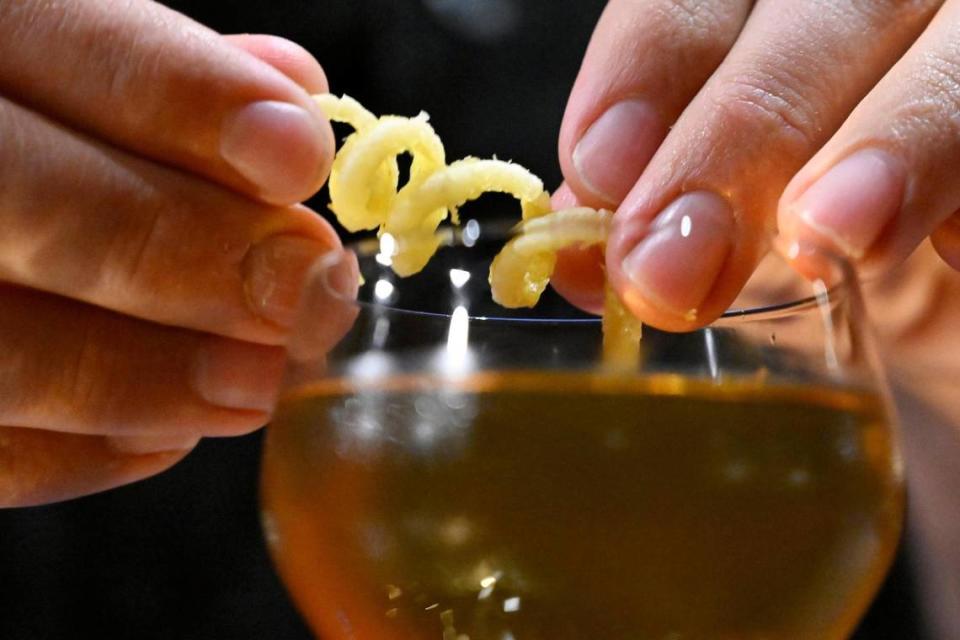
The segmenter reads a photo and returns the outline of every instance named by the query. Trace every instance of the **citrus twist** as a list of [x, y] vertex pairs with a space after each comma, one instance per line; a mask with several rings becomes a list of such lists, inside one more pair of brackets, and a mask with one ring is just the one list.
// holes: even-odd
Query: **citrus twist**
[[[573, 247], [585, 248], [606, 243], [612, 216], [612, 212], [581, 207], [551, 212], [524, 222], [517, 237], [510, 240], [491, 263], [489, 279], [494, 300], [506, 307], [531, 307], [535, 305], [549, 282], [560, 250]], [[604, 362], [621, 367], [635, 367], [639, 356], [639, 343], [642, 331], [641, 323], [623, 305], [609, 284], [605, 291], [603, 320], [604, 350]]]
[[[500, 192], [512, 195], [520, 201], [525, 219], [550, 210], [549, 197], [540, 179], [521, 166], [501, 160], [468, 157], [446, 165], [444, 145], [428, 122], [428, 116], [424, 113], [412, 118], [391, 115], [376, 117], [351, 98], [322, 94], [314, 98], [329, 119], [350, 125], [356, 131], [347, 137], [334, 159], [329, 182], [331, 209], [341, 224], [350, 232], [377, 228], [380, 235], [389, 233], [395, 241], [395, 253], [392, 257], [392, 267], [399, 276], [415, 274], [424, 267], [441, 244], [436, 229], [449, 216], [456, 224], [458, 207], [486, 192]], [[396, 158], [406, 152], [412, 157], [408, 182], [398, 189], [399, 172]]]
[[[354, 128], [334, 157], [329, 182], [330, 208], [342, 226], [352, 232], [375, 229], [394, 238], [395, 251], [391, 257], [392, 267], [400, 277], [420, 272], [442, 243], [436, 229], [448, 216], [456, 225], [458, 208], [488, 191], [512, 194], [521, 203], [523, 223], [517, 236], [510, 240], [491, 263], [489, 278], [493, 299], [504, 307], [532, 307], [537, 303], [552, 276], [559, 251], [568, 247], [585, 247], [605, 244], [612, 214], [605, 210], [574, 208], [551, 212], [549, 195], [538, 177], [517, 164], [495, 159], [466, 158], [447, 164], [443, 144], [429, 123], [425, 112], [411, 118], [391, 115], [377, 117], [349, 96], [322, 94], [313, 97], [329, 120], [345, 123]], [[637, 364], [640, 323], [623, 307], [614, 292], [607, 287], [603, 322], [605, 362], [631, 366]], [[409, 180], [400, 188], [397, 157], [407, 152], [411, 157]]]

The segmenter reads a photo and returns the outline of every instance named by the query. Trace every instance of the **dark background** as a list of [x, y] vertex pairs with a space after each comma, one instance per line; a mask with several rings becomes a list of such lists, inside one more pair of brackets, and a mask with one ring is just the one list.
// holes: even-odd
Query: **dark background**
[[[261, 537], [256, 501], [260, 435], [203, 443], [183, 463], [159, 477], [100, 495], [47, 507], [0, 512], [0, 640], [63, 638], [151, 638], [309, 639], [309, 635], [273, 574]], [[446, 145], [450, 159], [470, 154], [515, 159], [543, 177], [548, 187], [559, 182], [555, 143], [565, 101], [591, 31], [604, 3], [598, 0], [224, 0], [168, 0], [169, 5], [222, 32], [260, 32], [284, 35], [309, 48], [325, 67], [333, 92], [352, 94], [373, 111], [411, 115], [425, 108]], [[919, 638], [908, 560], [902, 552], [892, 575], [858, 633], [857, 640]], [[313, 204], [321, 210], [325, 203], [323, 194]]]

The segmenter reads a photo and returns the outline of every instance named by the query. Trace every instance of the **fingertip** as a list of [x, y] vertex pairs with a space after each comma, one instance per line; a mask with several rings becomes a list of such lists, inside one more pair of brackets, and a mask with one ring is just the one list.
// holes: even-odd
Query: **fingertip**
[[618, 202], [613, 202], [599, 194], [583, 181], [573, 157], [579, 141], [588, 127], [580, 123], [587, 117], [583, 114], [587, 106], [575, 86], [565, 112], [558, 142], [558, 156], [561, 170], [564, 180], [561, 186], [554, 195], [554, 202], [559, 194], [563, 193], [561, 202], [576, 202], [576, 205], [566, 204], [558, 206], [555, 201], [554, 209], [572, 206], [586, 206], [598, 209], [602, 208], [615, 209]]
[[[286, 212], [296, 217], [295, 221], [291, 227], [285, 230], [289, 233], [299, 233], [311, 237], [324, 245], [330, 250], [337, 250], [342, 249], [342, 242], [337, 231], [331, 222], [312, 209], [302, 204], [287, 207]], [[277, 228], [273, 233], [281, 232]]]
[[960, 271], [960, 212], [958, 212], [938, 227], [934, 232], [931, 237], [932, 244], [937, 253], [949, 266], [955, 270]]
[[650, 221], [638, 212], [615, 217], [606, 255], [606, 267], [612, 284], [627, 307], [644, 322], [671, 331], [689, 330], [704, 325], [718, 316], [735, 294], [733, 281], [744, 276], [742, 267], [746, 260], [739, 229], [730, 204], [722, 197], [707, 190], [683, 193]]
[[201, 436], [190, 434], [158, 434], [151, 435], [109, 436], [105, 438], [105, 443], [109, 449], [124, 455], [139, 455], [164, 454], [182, 457], [188, 454], [199, 442]]
[[808, 282], [820, 281], [831, 282], [835, 280], [836, 267], [841, 256], [834, 251], [819, 244], [807, 242], [803, 240], [791, 240], [784, 236], [778, 236], [773, 243], [773, 249], [788, 266]]
[[327, 353], [347, 335], [359, 314], [359, 308], [356, 302], [360, 285], [360, 273], [358, 259], [352, 251], [336, 250], [328, 253], [314, 265], [304, 290], [288, 351], [292, 359], [298, 363], [322, 360]]
[[568, 183], [565, 180], [551, 195], [551, 206], [554, 211], [580, 206], [584, 206]]
[[312, 171], [308, 171], [313, 177], [306, 190], [306, 196], [290, 203], [294, 204], [313, 196], [327, 181], [337, 149], [335, 135], [330, 121], [311, 99], [310, 107], [316, 125], [319, 138], [319, 145], [316, 150], [317, 156]]
[[236, 413], [241, 427], [246, 421], [242, 418], [248, 417], [253, 421], [272, 412], [278, 394], [285, 365], [286, 353], [279, 347], [249, 343], [216, 336], [208, 336], [195, 354], [190, 383], [195, 393], [213, 408], [225, 409], [231, 414]]
[[248, 308], [256, 318], [283, 331], [289, 330], [294, 322], [304, 286], [315, 263], [330, 249], [322, 242], [297, 234], [281, 233], [267, 236], [251, 246], [243, 260], [242, 267], [245, 297]]
[[263, 34], [236, 34], [224, 36], [227, 41], [266, 62], [290, 78], [310, 94], [323, 93], [328, 92], [328, 81], [323, 68], [312, 54], [302, 46], [290, 40], [278, 36]]
[[[558, 252], [556, 266], [550, 280], [551, 286], [572, 305], [586, 312], [597, 314], [602, 313], [604, 302], [604, 290], [606, 277], [603, 268], [603, 249], [598, 246], [583, 248], [567, 248]], [[584, 206], [567, 182], [563, 182], [551, 195], [551, 206], [554, 211]]]
[[603, 268], [604, 256], [602, 248], [597, 245], [586, 248], [569, 248], [558, 252], [556, 265], [551, 280], [551, 286], [572, 305], [588, 313], [602, 314], [604, 305], [604, 290], [606, 277]]
[[655, 107], [644, 100], [627, 98], [610, 105], [585, 131], [572, 150], [569, 165], [580, 187], [592, 198], [609, 206], [616, 206], [624, 199], [643, 172], [667, 134], [667, 129]]
[[781, 199], [778, 211], [779, 232], [787, 241], [818, 246], [858, 261], [866, 258], [880, 241], [884, 233], [901, 211], [907, 180], [907, 172], [901, 160], [885, 150], [866, 147], [840, 159], [811, 179], [809, 171], [802, 171], [790, 184]]
[[[237, 34], [224, 36], [229, 42], [262, 60], [291, 79], [311, 95], [330, 91], [326, 73], [313, 54], [297, 43], [279, 36], [263, 34]], [[298, 183], [300, 188], [294, 187], [291, 195], [278, 194], [274, 196], [265, 193], [265, 199], [272, 204], [291, 204], [304, 200], [318, 191], [330, 174], [330, 169], [336, 149], [336, 142], [330, 122], [311, 100], [307, 107], [314, 120], [318, 144], [316, 148], [298, 151], [294, 146], [289, 146], [290, 156], [299, 155], [304, 161], [306, 178]], [[294, 174], [293, 183], [299, 182]]]
[[[264, 202], [277, 205], [290, 205], [306, 199], [318, 191], [327, 178], [336, 148], [333, 130], [324, 114], [305, 95], [303, 101], [285, 102], [267, 100], [249, 104], [228, 115], [221, 130], [220, 154], [227, 163], [251, 184], [252, 190]], [[224, 37], [227, 41], [271, 66], [299, 85], [308, 94], [325, 93], [328, 89], [327, 78], [319, 62], [303, 47], [289, 40], [277, 36], [258, 34], [239, 34]]]
[[221, 128], [219, 152], [223, 160], [251, 185], [251, 189], [266, 203], [282, 206], [297, 203], [313, 195], [327, 178], [335, 151], [334, 135], [328, 120], [312, 105], [306, 108], [287, 102], [267, 100], [248, 104], [226, 116]]

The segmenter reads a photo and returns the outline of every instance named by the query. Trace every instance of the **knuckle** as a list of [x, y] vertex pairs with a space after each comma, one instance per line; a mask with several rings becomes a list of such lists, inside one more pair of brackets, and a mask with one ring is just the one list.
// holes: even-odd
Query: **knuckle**
[[667, 0], [658, 6], [659, 14], [675, 25], [693, 31], [705, 28], [714, 16], [714, 11], [709, 8], [709, 3], [697, 2], [693, 0]]
[[710, 32], [723, 23], [726, 13], [722, 10], [723, 4], [704, 2], [697, 0], [665, 0], [658, 5], [659, 14], [676, 27], [688, 32]]
[[[104, 330], [95, 323], [95, 314], [86, 308], [66, 307], [57, 298], [25, 289], [9, 288], [0, 293], [9, 312], [0, 324], [0, 343], [5, 355], [0, 370], [0, 417], [14, 423], [47, 427], [69, 419], [71, 429], [87, 430], [98, 422], [119, 395], [115, 373], [119, 350], [116, 344], [118, 337], [122, 340], [123, 334]], [[71, 308], [69, 332], [56, 331], [61, 327], [60, 318]]]
[[118, 301], [116, 308], [159, 322], [193, 326], [213, 321], [215, 312], [225, 324], [228, 317], [246, 318], [249, 312], [243, 302], [244, 279], [243, 260], [251, 245], [269, 229], [280, 228], [283, 221], [269, 215], [272, 210], [239, 200], [204, 185], [193, 184], [175, 189], [130, 189], [126, 196], [114, 200], [123, 214], [103, 230], [107, 238], [94, 270], [99, 274], [97, 296]]
[[[79, 310], [80, 319], [76, 332], [68, 342], [60, 360], [61, 374], [48, 373], [55, 385], [53, 392], [60, 402], [54, 415], [70, 419], [73, 429], [88, 433], [108, 434], [128, 429], [134, 421], [139, 421], [138, 411], [131, 403], [131, 398], [146, 397], [143, 390], [156, 384], [151, 377], [166, 380], [162, 365], [149, 344], [145, 345], [141, 341], [149, 335], [131, 325], [130, 319], [92, 308]], [[164, 355], [168, 362], [178, 362], [180, 355], [176, 349], [168, 349]], [[136, 375], [137, 369], [152, 372], [147, 376]]]
[[25, 48], [29, 42], [73, 42], [75, 50], [83, 52], [83, 58], [91, 67], [85, 70], [86, 79], [103, 78], [100, 95], [104, 98], [129, 97], [131, 68], [138, 65], [134, 49], [126, 44], [143, 11], [144, 4], [133, 0], [99, 0], [95, 3], [60, 0], [39, 0], [37, 1], [0, 2], [0, 40], [6, 48]]
[[196, 212], [189, 199], [174, 199], [161, 186], [157, 188], [121, 174], [113, 177], [113, 183], [99, 203], [102, 208], [112, 210], [115, 214], [93, 216], [83, 227], [96, 239], [99, 251], [80, 257], [90, 274], [95, 274], [94, 289], [90, 294], [94, 299], [122, 300], [148, 314], [162, 298], [171, 281], [183, 277], [184, 267], [177, 262], [186, 245], [198, 241], [190, 236], [188, 223]]
[[721, 127], [733, 131], [750, 131], [760, 133], [786, 146], [792, 151], [799, 154], [809, 154], [815, 149], [821, 134], [810, 100], [804, 97], [805, 89], [802, 83], [782, 69], [775, 73], [755, 70], [735, 74], [725, 79], [713, 98]]
[[[186, 102], [184, 93], [193, 93], [179, 90], [183, 77], [191, 73], [190, 69], [170, 63], [185, 57], [178, 52], [191, 48], [191, 31], [177, 24], [172, 13], [158, 10], [158, 5], [137, 0], [99, 0], [95, 3], [74, 3], [71, 9], [65, 10], [60, 39], [73, 44], [75, 49], [83, 52], [84, 73], [88, 92], [95, 93], [97, 100], [105, 104], [130, 105], [135, 100], [136, 108], [117, 107], [109, 116], [121, 128], [169, 133], [175, 131], [178, 123], [173, 119]], [[49, 39], [52, 26], [47, 25], [44, 37]], [[207, 86], [208, 95], [218, 87]]]
[[156, 254], [165, 250], [161, 239], [164, 216], [156, 209], [138, 219], [136, 225], [131, 225], [131, 229], [125, 233], [118, 234], [117, 241], [120, 247], [117, 251], [117, 266], [114, 277], [118, 280], [119, 285], [130, 290], [151, 290], [157, 275]]
[[[138, 29], [131, 28], [124, 16], [135, 10], [128, 0], [115, 0], [110, 4], [117, 5], [114, 12], [101, 12], [75, 37], [90, 54], [89, 58], [97, 67], [95, 74], [102, 78], [104, 97], [109, 101], [125, 99], [152, 86], [155, 79], [155, 62], [149, 54], [151, 47], [137, 46], [144, 36]], [[136, 112], [125, 109], [120, 115], [128, 117]]]
[[[63, 342], [63, 354], [59, 361], [63, 372], [58, 376], [48, 373], [55, 381], [56, 387], [52, 392], [61, 399], [56, 415], [73, 423], [71, 429], [87, 433], [107, 434], [128, 429], [139, 416], [132, 402], [132, 398], [145, 397], [142, 390], [155, 384], [153, 378], [165, 380], [164, 363], [156, 358], [153, 346], [149, 340], [150, 335], [131, 319], [92, 307], [77, 307], [76, 333]], [[163, 354], [168, 362], [178, 362], [181, 356], [176, 349], [168, 348]]]
[[927, 50], [921, 56], [921, 71], [914, 76], [919, 84], [914, 91], [909, 92], [901, 107], [901, 117], [895, 120], [899, 123], [894, 129], [904, 138], [911, 138], [918, 131], [936, 129], [941, 135], [937, 137], [944, 141], [952, 141], [951, 147], [960, 139], [960, 45], [952, 45], [946, 50]]
[[[137, 300], [142, 313], [167, 317], [160, 307], [163, 299], [168, 303], [186, 294], [190, 287], [187, 281], [190, 273], [202, 268], [212, 273], [220, 268], [223, 252], [212, 250], [210, 239], [194, 232], [198, 228], [190, 223], [200, 212], [189, 202], [173, 202], [166, 198], [143, 198], [139, 204], [128, 205], [126, 219], [114, 229], [109, 248], [102, 257], [103, 291], [112, 296], [122, 295], [131, 300]], [[198, 254], [202, 254], [203, 265], [199, 263]]]
[[927, 89], [932, 96], [941, 100], [955, 111], [960, 107], [960, 45], [952, 43], [946, 51], [934, 49], [924, 52], [922, 58], [923, 72], [921, 77]]
[[96, 420], [95, 414], [102, 410], [103, 401], [109, 398], [102, 380], [110, 369], [109, 356], [101, 346], [97, 334], [91, 322], [81, 323], [76, 334], [75, 348], [72, 353], [65, 354], [64, 362], [58, 386], [66, 408], [81, 423], [90, 423]]
[[210, 199], [220, 195], [218, 191], [190, 177], [177, 175], [159, 167], [149, 167], [147, 177], [123, 169], [113, 174], [101, 174], [111, 182], [100, 203], [101, 207], [113, 210], [114, 215], [99, 215], [95, 217], [102, 247], [95, 269], [101, 274], [103, 291], [140, 299], [170, 289], [171, 280], [183, 279], [188, 269], [200, 266], [188, 258], [198, 251], [204, 251], [204, 265], [211, 269], [220, 255], [212, 249], [208, 230], [212, 225]]
[[651, 22], [663, 26], [665, 41], [679, 43], [678, 50], [684, 57], [700, 60], [704, 58], [719, 60], [727, 53], [731, 39], [739, 26], [739, 17], [733, 9], [737, 3], [714, 3], [697, 0], [665, 0], [656, 5], [653, 11], [653, 21], [645, 10], [639, 13], [644, 25], [638, 25], [638, 29], [646, 30]]

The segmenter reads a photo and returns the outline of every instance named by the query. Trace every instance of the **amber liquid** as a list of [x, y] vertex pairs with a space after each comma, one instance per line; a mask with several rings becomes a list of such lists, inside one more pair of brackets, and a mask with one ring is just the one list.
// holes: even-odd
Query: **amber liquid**
[[264, 467], [264, 525], [275, 561], [301, 612], [323, 639], [553, 640], [840, 639], [848, 636], [883, 578], [899, 536], [903, 505], [897, 453], [883, 406], [872, 396], [835, 390], [740, 383], [719, 386], [670, 377], [623, 380], [599, 375], [487, 374], [456, 383], [412, 377], [389, 379], [370, 389], [326, 381], [289, 393], [268, 433]]

